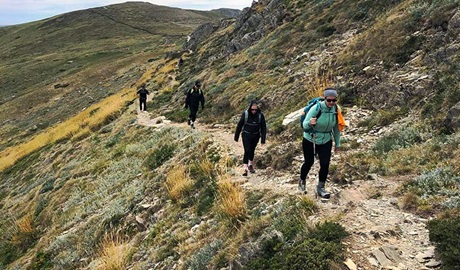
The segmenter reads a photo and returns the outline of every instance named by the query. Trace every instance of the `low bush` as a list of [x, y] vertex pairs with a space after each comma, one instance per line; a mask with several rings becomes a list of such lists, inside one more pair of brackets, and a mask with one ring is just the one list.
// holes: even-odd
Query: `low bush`
[[460, 246], [458, 243], [460, 232], [460, 216], [450, 218], [432, 220], [428, 222], [427, 227], [429, 230], [429, 236], [430, 240], [436, 244], [436, 249], [442, 261], [443, 265], [443, 269], [449, 270], [450, 269], [457, 269], [460, 264]]
[[166, 144], [161, 145], [152, 151], [148, 156], [145, 163], [149, 169], [153, 170], [161, 166], [161, 165], [172, 157], [176, 148], [174, 145]]

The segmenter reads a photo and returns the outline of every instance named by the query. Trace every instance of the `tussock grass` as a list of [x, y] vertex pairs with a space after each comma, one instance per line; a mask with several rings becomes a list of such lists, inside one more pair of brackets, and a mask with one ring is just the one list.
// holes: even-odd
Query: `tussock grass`
[[135, 98], [132, 94], [134, 92], [132, 88], [126, 88], [120, 92], [109, 97], [81, 112], [66, 121], [48, 129], [22, 144], [8, 148], [1, 152], [0, 153], [0, 170], [3, 170], [8, 167], [13, 165], [16, 161], [49, 144], [65, 139], [70, 139], [74, 137], [80, 137], [90, 133], [92, 128], [99, 126], [110, 118], [120, 110], [126, 103], [126, 102]]
[[218, 186], [219, 200], [218, 208], [223, 214], [227, 218], [233, 221], [241, 221], [246, 219], [247, 215], [246, 198], [244, 193], [241, 187], [233, 183], [228, 175], [223, 175], [218, 182]]
[[165, 187], [170, 197], [174, 201], [178, 201], [183, 198], [186, 193], [192, 188], [193, 182], [183, 165], [179, 165], [168, 172], [166, 180]]
[[110, 234], [106, 234], [103, 239], [101, 244], [99, 253], [102, 263], [98, 267], [98, 269], [103, 270], [121, 270], [126, 269], [131, 252], [131, 248], [129, 244], [122, 239], [118, 235]]

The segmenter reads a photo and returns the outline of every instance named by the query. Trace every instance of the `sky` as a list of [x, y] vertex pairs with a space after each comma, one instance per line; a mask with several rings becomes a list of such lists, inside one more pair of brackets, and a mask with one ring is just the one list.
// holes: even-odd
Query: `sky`
[[[127, 2], [127, 0], [41, 0], [0, 0], [0, 26], [19, 24], [44, 19], [57, 15], [73, 11]], [[207, 10], [222, 8], [242, 9], [251, 5], [252, 0], [140, 0], [138, 1], [148, 2], [153, 4], [186, 9]]]

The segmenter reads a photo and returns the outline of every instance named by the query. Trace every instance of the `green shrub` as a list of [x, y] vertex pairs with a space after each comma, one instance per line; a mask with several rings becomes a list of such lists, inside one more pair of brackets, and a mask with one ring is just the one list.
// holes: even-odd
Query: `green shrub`
[[146, 162], [147, 167], [152, 170], [156, 169], [173, 156], [175, 149], [176, 149], [174, 145], [167, 144], [163, 144], [157, 148], [152, 151], [153, 152], [148, 155]]
[[39, 251], [36, 255], [36, 256], [32, 265], [32, 270], [37, 270], [52, 269], [53, 265], [51, 259], [52, 261], [52, 254], [50, 253], [43, 252]]
[[0, 242], [0, 252], [1, 256], [0, 257], [0, 266], [5, 266], [16, 260], [16, 258], [20, 255], [18, 249], [11, 241], [3, 240], [1, 241]]
[[334, 222], [327, 221], [325, 222], [320, 224], [316, 226], [314, 230], [310, 233], [312, 238], [319, 240], [317, 241], [328, 242], [339, 242], [343, 239], [348, 236], [348, 234], [343, 227], [339, 224]]
[[410, 147], [411, 146], [422, 141], [421, 134], [420, 136], [420, 131], [415, 128], [408, 127], [410, 128], [401, 129], [400, 131], [391, 133], [391, 134], [385, 136], [379, 140], [378, 140], [373, 149], [377, 154], [384, 154], [397, 149]]
[[448, 218], [440, 220], [432, 220], [427, 223], [427, 227], [429, 230], [429, 235], [430, 241], [436, 243], [436, 249], [439, 254], [443, 264], [443, 269], [459, 269], [458, 267], [460, 264], [460, 246], [458, 243], [460, 232], [460, 216], [453, 218]]
[[212, 259], [217, 253], [222, 245], [222, 241], [218, 239], [217, 240], [211, 243], [206, 245], [201, 249], [196, 252], [191, 258], [188, 264], [188, 265], [187, 269], [196, 270], [207, 269], [207, 267], [211, 261]]
[[451, 197], [460, 195], [460, 178], [449, 166], [444, 168], [438, 168], [425, 174], [421, 175], [412, 181], [406, 184], [406, 188], [419, 196], [426, 197], [438, 195], [442, 195]]

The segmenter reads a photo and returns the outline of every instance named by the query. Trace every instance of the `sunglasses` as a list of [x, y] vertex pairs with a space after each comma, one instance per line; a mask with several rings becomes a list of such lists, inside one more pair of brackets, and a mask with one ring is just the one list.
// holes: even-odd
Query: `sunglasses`
[[337, 102], [337, 99], [326, 99], [327, 102]]

